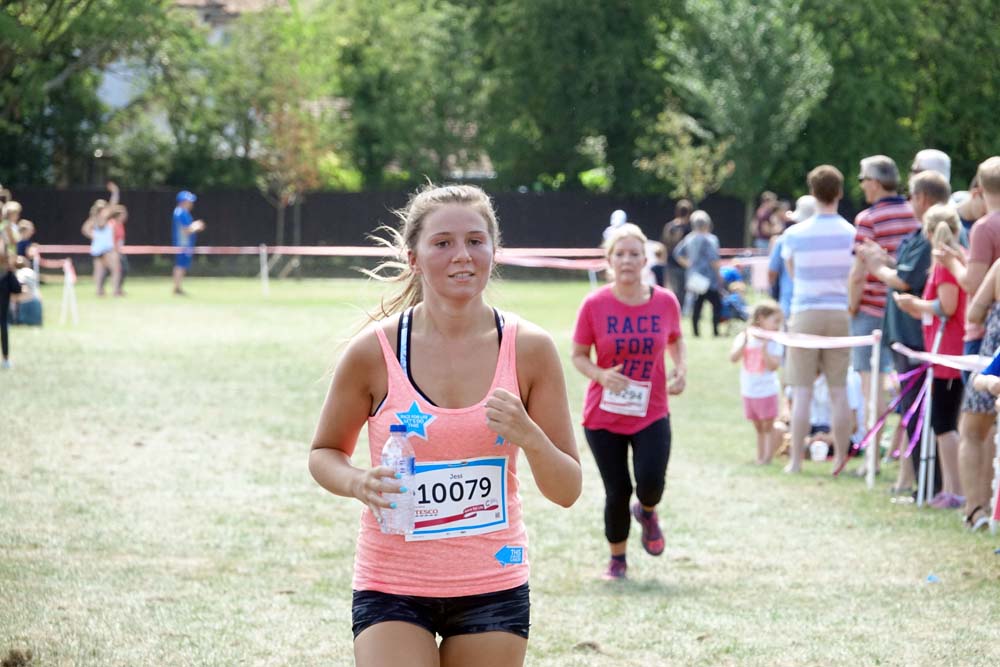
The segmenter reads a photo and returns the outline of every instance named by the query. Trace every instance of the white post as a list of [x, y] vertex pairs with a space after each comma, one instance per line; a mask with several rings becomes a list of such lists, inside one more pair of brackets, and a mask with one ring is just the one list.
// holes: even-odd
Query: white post
[[920, 445], [920, 453], [917, 497], [916, 501], [917, 507], [921, 507], [931, 499], [927, 496], [933, 491], [933, 467], [929, 469], [929, 456], [933, 438], [933, 432], [931, 426], [931, 399], [933, 376], [933, 364], [927, 368], [924, 383], [925, 387], [922, 410], [923, 415]]
[[262, 293], [266, 298], [269, 294], [269, 278], [268, 255], [266, 244], [260, 244], [259, 247], [260, 269]]
[[597, 280], [596, 271], [592, 269], [588, 269], [588, 273], [591, 289], [596, 289], [598, 284]]
[[[877, 329], [872, 332], [874, 340], [872, 345], [870, 382], [869, 391], [869, 404], [867, 408], [867, 425], [869, 431], [874, 428], [878, 416], [879, 394], [881, 387], [879, 387], [881, 342], [882, 331]], [[866, 487], [870, 490], [875, 487], [875, 473], [877, 468], [880, 443], [876, 437], [868, 443], [866, 454]]]
[[60, 324], [65, 323], [68, 314], [70, 316], [74, 325], [78, 323], [78, 313], [75, 292], [76, 273], [71, 259], [67, 258], [63, 264], [64, 284], [60, 318]]
[[[923, 427], [921, 437], [921, 455], [918, 482], [917, 506], [920, 507], [931, 499], [935, 483], [936, 441], [931, 424], [933, 377], [933, 363], [927, 368], [926, 379], [926, 390], [924, 396], [924, 412]], [[947, 319], [942, 319], [932, 345], [931, 354], [937, 354], [939, 349]]]

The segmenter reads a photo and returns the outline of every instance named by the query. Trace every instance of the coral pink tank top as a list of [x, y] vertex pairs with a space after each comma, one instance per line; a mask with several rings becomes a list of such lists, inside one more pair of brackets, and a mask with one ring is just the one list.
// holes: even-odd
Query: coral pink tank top
[[[380, 326], [375, 329], [387, 369], [388, 387], [386, 399], [367, 423], [371, 465], [377, 465], [391, 424], [408, 424], [408, 436], [415, 453], [418, 474], [414, 484], [417, 510], [415, 540], [382, 533], [370, 510], [364, 508], [356, 548], [353, 583], [354, 590], [374, 590], [392, 594], [431, 597], [453, 597], [501, 591], [519, 586], [528, 581], [527, 534], [523, 522], [516, 467], [519, 448], [503, 439], [487, 427], [484, 404], [488, 395], [466, 408], [449, 409], [434, 406], [414, 387]], [[507, 314], [494, 377], [489, 393], [501, 387], [519, 396], [515, 359], [516, 318]], [[401, 346], [401, 358], [406, 365], [405, 348]], [[401, 343], [408, 337], [401, 331]]]

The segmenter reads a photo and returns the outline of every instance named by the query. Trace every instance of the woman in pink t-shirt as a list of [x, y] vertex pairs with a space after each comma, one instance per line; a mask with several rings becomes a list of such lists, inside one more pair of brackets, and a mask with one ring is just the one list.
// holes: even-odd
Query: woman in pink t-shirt
[[[333, 494], [357, 499], [364, 505], [354, 564], [352, 616], [356, 665], [455, 666], [481, 664], [484, 654], [496, 665], [523, 665], [529, 626], [528, 545], [518, 490], [517, 459], [523, 451], [541, 494], [567, 508], [581, 493], [581, 472], [559, 356], [551, 337], [535, 325], [490, 307], [482, 297], [495, 263], [499, 232], [491, 201], [479, 187], [463, 186], [426, 187], [413, 196], [401, 216], [400, 232], [390, 229], [400, 261], [383, 263], [372, 275], [403, 284], [403, 292], [381, 304], [381, 318], [353, 339], [336, 367], [312, 445], [309, 467], [318, 483]], [[391, 425], [404, 424], [416, 457], [414, 489], [402, 489], [391, 468], [376, 465]], [[396, 508], [383, 493], [414, 493], [417, 522], [411, 536], [381, 533], [382, 510]], [[371, 467], [356, 468], [351, 461], [360, 431], [367, 421]]]
[[[671, 439], [667, 394], [682, 392], [685, 381], [685, 350], [681, 336], [679, 303], [671, 291], [641, 283], [646, 237], [635, 224], [623, 224], [604, 242], [613, 282], [588, 295], [579, 309], [573, 339], [573, 365], [591, 381], [586, 394], [583, 419], [584, 431], [605, 485], [605, 535], [610, 545], [611, 556], [604, 578], [613, 580], [625, 578], [627, 541], [631, 514], [641, 523], [643, 548], [654, 557], [663, 553], [664, 541], [656, 510], [663, 493]], [[628, 466], [628, 451], [631, 444], [637, 502], [630, 507], [633, 486]], [[668, 386], [664, 355], [669, 352], [675, 366]], [[596, 353], [596, 362], [591, 357], [592, 348]]]
[[[941, 332], [941, 339], [937, 349], [938, 353], [948, 355], [962, 355], [967, 294], [961, 289], [955, 276], [937, 259], [946, 248], [961, 251], [957, 241], [961, 222], [957, 213], [950, 205], [938, 204], [928, 208], [923, 217], [923, 233], [931, 242], [934, 252], [929, 274], [921, 300], [910, 294], [895, 292], [892, 296], [903, 311], [923, 322], [923, 334], [925, 350], [933, 350], [936, 336]], [[958, 423], [964, 388], [960, 371], [936, 364], [933, 368], [931, 412], [931, 425], [936, 437], [942, 479], [941, 491], [928, 503], [933, 507], [944, 509], [959, 509], [965, 502], [960, 482], [958, 452], [959, 444]]]

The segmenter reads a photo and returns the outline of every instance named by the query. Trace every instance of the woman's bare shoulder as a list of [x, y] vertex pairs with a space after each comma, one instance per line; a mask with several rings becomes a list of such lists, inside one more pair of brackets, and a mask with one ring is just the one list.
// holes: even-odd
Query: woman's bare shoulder
[[383, 355], [376, 331], [381, 331], [392, 345], [396, 335], [397, 322], [392, 318], [371, 322], [349, 340], [343, 353], [339, 358], [338, 365], [343, 364], [354, 365], [366, 368], [372, 368], [384, 366]]
[[529, 361], [533, 359], [539, 359], [549, 355], [556, 354], [556, 348], [554, 340], [550, 333], [540, 326], [528, 320], [522, 318], [518, 320], [517, 337], [517, 352], [519, 360]]

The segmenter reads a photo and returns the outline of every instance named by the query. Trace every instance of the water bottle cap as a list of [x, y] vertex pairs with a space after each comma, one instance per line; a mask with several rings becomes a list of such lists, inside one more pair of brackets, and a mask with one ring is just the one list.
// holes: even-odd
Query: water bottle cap
[[407, 429], [406, 425], [400, 424], [391, 424], [390, 427], [390, 433], [406, 433]]

